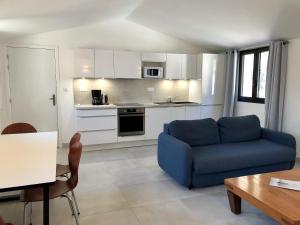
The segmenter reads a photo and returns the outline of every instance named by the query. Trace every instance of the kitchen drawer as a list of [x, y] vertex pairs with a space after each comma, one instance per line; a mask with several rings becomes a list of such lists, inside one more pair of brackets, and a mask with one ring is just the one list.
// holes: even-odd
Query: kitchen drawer
[[80, 117], [88, 117], [105, 116], [116, 116], [117, 114], [117, 109], [85, 109], [83, 110], [77, 110], [77, 116]]
[[81, 132], [81, 141], [83, 145], [95, 145], [99, 144], [116, 143], [117, 141], [117, 129], [113, 130], [95, 131], [91, 131]]
[[116, 129], [117, 127], [117, 117], [115, 116], [104, 116], [102, 117], [78, 117], [77, 120], [77, 126], [79, 131], [94, 131], [107, 130]]
[[136, 135], [132, 136], [118, 136], [118, 142], [123, 142], [134, 141], [138, 141], [145, 140], [145, 135]]

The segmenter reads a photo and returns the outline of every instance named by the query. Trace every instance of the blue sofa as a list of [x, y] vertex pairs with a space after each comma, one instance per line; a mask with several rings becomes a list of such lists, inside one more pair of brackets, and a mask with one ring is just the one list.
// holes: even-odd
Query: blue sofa
[[201, 187], [222, 184], [225, 178], [276, 171], [292, 169], [294, 167], [296, 156], [296, 143], [295, 139], [292, 135], [285, 133], [273, 131], [269, 129], [261, 128], [259, 118], [253, 114], [249, 116], [235, 117], [224, 117], [219, 119], [218, 122], [212, 119], [195, 120], [185, 121], [177, 120], [165, 125], [164, 132], [159, 135], [158, 142], [158, 162], [160, 167], [168, 174], [181, 184], [190, 188], [195, 187]]

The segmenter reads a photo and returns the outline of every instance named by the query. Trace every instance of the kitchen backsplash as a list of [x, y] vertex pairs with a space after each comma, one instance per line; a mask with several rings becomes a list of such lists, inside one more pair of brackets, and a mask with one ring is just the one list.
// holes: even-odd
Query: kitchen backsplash
[[74, 79], [74, 100], [75, 104], [91, 104], [91, 89], [100, 89], [106, 94], [108, 94], [109, 101], [110, 103], [131, 102], [146, 103], [153, 102], [166, 101], [169, 96], [178, 101], [183, 100], [189, 100], [189, 81], [183, 80], [173, 81], [175, 80], [150, 80], [144, 79], [140, 80], [118, 79], [114, 80], [110, 79]]

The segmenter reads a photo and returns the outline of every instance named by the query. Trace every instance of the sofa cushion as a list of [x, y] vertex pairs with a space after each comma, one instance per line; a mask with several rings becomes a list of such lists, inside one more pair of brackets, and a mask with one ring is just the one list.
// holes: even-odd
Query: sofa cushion
[[177, 120], [170, 123], [168, 127], [169, 134], [187, 143], [191, 146], [199, 146], [206, 145], [219, 144], [220, 142], [219, 133], [217, 124], [215, 120], [208, 118], [210, 119], [194, 120]]
[[215, 145], [197, 147], [193, 147], [193, 168], [196, 174], [205, 174], [229, 171], [274, 164], [286, 162], [290, 162], [295, 160], [296, 154], [295, 149], [263, 139], [253, 140], [255, 141], [236, 143], [231, 143]]
[[232, 117], [224, 117], [219, 119], [218, 122], [219, 129], [221, 141], [223, 143], [239, 142], [255, 140], [255, 139], [259, 139], [261, 136], [261, 128], [259, 118], [255, 115], [248, 115], [250, 116]]

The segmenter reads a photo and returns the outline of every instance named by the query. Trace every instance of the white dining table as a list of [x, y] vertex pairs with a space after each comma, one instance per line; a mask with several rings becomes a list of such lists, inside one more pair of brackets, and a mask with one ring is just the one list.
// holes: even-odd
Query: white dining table
[[49, 225], [49, 186], [56, 181], [56, 167], [57, 145], [57, 131], [52, 132], [44, 132], [34, 133], [14, 134], [0, 135], [0, 192], [12, 191], [25, 189], [38, 186], [42, 186], [44, 191], [43, 216], [43, 225]]

